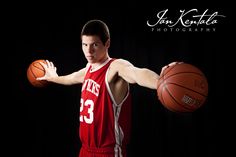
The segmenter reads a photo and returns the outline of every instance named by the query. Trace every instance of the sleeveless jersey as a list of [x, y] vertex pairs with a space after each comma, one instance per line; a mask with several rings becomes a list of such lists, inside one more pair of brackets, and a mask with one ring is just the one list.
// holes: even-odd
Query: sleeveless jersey
[[114, 156], [122, 156], [125, 147], [129, 141], [130, 134], [131, 118], [131, 99], [129, 91], [124, 99], [120, 104], [116, 104], [110, 88], [108, 83], [107, 76], [108, 70], [111, 63], [115, 59], [109, 59], [94, 71], [91, 70], [91, 66], [88, 67], [84, 80], [82, 87], [80, 105], [80, 121], [79, 134], [81, 142], [83, 147], [90, 149], [104, 148], [110, 150], [114, 151]]

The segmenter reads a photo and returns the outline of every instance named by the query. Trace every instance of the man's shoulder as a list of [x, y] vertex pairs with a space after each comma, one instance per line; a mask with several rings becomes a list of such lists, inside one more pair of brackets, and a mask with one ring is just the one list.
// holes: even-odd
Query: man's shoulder
[[116, 59], [111, 63], [109, 68], [111, 72], [116, 73], [121, 72], [128, 67], [133, 66], [130, 62], [124, 59], [120, 58], [118, 59]]
[[112, 65], [121, 65], [129, 63], [127, 60], [120, 58], [115, 58], [111, 59], [113, 60], [111, 64]]

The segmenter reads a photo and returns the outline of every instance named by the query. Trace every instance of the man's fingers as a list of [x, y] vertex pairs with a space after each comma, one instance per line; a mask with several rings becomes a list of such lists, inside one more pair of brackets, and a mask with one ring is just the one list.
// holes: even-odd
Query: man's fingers
[[43, 69], [50, 68], [55, 68], [54, 64], [52, 64], [54, 63], [48, 60], [46, 60], [45, 59], [46, 63], [44, 62], [40, 62], [40, 64], [45, 68]]
[[51, 67], [51, 65], [49, 61], [47, 60], [46, 59], [47, 66], [50, 67]]
[[51, 67], [54, 67], [53, 61], [52, 63], [51, 61], [49, 62]]
[[45, 77], [44, 76], [42, 77], [37, 77], [36, 80], [44, 80]]
[[172, 62], [162, 68], [161, 73], [166, 69], [170, 67], [171, 66], [178, 64], [181, 64], [185, 62], [181, 62], [175, 61], [176, 62]]

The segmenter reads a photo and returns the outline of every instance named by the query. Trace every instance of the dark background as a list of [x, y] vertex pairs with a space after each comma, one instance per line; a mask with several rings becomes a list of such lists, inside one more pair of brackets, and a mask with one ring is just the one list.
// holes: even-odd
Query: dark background
[[[201, 7], [172, 7], [168, 5], [159, 6], [148, 4], [140, 6], [134, 5], [117, 6], [100, 8], [95, 4], [64, 6], [60, 7], [34, 4], [16, 8], [11, 16], [13, 39], [12, 46], [16, 48], [7, 55], [7, 65], [10, 65], [11, 77], [9, 102], [10, 106], [7, 127], [9, 133], [8, 140], [10, 148], [9, 154], [15, 152], [18, 156], [31, 157], [76, 157], [80, 148], [80, 142], [77, 135], [78, 119], [79, 115], [80, 85], [68, 86], [53, 84], [45, 88], [35, 88], [30, 85], [26, 77], [26, 70], [30, 63], [37, 59], [47, 59], [53, 61], [56, 66], [59, 75], [68, 74], [85, 66], [86, 62], [81, 49], [80, 32], [82, 27], [88, 20], [96, 18], [105, 21], [110, 29], [111, 39], [111, 45], [109, 52], [111, 57], [127, 59], [137, 67], [145, 67], [159, 73], [163, 66], [173, 61], [182, 61], [195, 65], [205, 73], [209, 84], [209, 94], [205, 104], [195, 112], [186, 114], [179, 114], [171, 112], [164, 108], [159, 101], [155, 91], [135, 85], [130, 86], [133, 97], [133, 110], [132, 115], [133, 119], [131, 141], [128, 147], [128, 156], [190, 157], [206, 156], [211, 157], [221, 154], [227, 156], [231, 149], [229, 142], [233, 137], [231, 133], [233, 124], [231, 121], [233, 116], [230, 112], [233, 104], [228, 96], [227, 87], [231, 86], [230, 81], [227, 76], [232, 75], [226, 71], [231, 64], [229, 56], [233, 42], [233, 32], [232, 9], [222, 7], [211, 7], [207, 6]], [[190, 9], [195, 8], [201, 12], [208, 8], [210, 13], [216, 11], [226, 16], [226, 18], [219, 18], [219, 23], [215, 25], [217, 32], [152, 32], [146, 25], [147, 20], [155, 17], [157, 12], [167, 8], [171, 11], [174, 18], [180, 9]]]

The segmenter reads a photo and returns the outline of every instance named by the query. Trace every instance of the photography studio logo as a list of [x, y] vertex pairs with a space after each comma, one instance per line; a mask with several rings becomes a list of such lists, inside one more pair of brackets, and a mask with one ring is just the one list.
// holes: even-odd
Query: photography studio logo
[[186, 9], [181, 10], [180, 9], [178, 13], [174, 13], [169, 10], [170, 9], [166, 9], [160, 11], [155, 15], [147, 20], [147, 25], [153, 33], [154, 32], [215, 32], [217, 31], [217, 27], [223, 18], [227, 17], [226, 16], [221, 14], [217, 11], [206, 9], [202, 11], [197, 10], [199, 9], [195, 9], [185, 10]]

